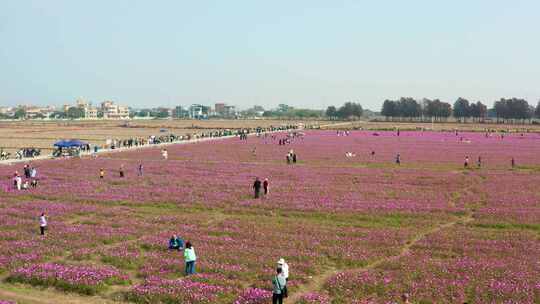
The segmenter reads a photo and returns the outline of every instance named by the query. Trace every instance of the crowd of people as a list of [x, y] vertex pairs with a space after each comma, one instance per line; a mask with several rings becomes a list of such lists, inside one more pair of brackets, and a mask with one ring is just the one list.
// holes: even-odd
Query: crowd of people
[[22, 190], [27, 190], [31, 188], [36, 188], [38, 185], [37, 170], [35, 167], [25, 164], [23, 168], [24, 178], [20, 175], [18, 171], [15, 171], [12, 178], [13, 184], [13, 188], [19, 191]]

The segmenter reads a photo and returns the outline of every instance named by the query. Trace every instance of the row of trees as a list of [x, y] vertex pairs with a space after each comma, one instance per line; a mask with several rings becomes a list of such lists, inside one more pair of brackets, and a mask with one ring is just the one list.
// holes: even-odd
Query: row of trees
[[530, 106], [526, 100], [515, 98], [505, 99], [503, 98], [495, 102], [493, 108], [489, 110], [486, 105], [479, 101], [475, 103], [461, 97], [457, 99], [452, 107], [449, 103], [443, 102], [437, 99], [432, 100], [428, 99], [423, 99], [420, 103], [411, 97], [402, 97], [398, 100], [385, 100], [380, 113], [388, 120], [426, 120], [445, 121], [451, 116], [462, 122], [466, 122], [470, 117], [474, 121], [484, 121], [486, 117], [491, 116], [496, 117], [498, 122], [513, 122], [530, 120], [534, 117], [540, 118], [540, 101], [536, 107]]
[[453, 116], [457, 119], [461, 121], [466, 122], [467, 119], [472, 117], [473, 121], [480, 121], [484, 119], [488, 115], [488, 111], [487, 106], [483, 104], [479, 101], [475, 103], [470, 103], [467, 99], [459, 97], [454, 104], [453, 112]]
[[344, 103], [339, 109], [334, 106], [329, 106], [325, 113], [327, 118], [334, 119], [352, 119], [361, 117], [364, 111], [362, 107], [359, 103], [349, 102]]
[[396, 101], [390, 100], [385, 100], [381, 110], [381, 115], [386, 117], [386, 119], [412, 120], [427, 120], [446, 121], [452, 114], [452, 107], [450, 103], [443, 102], [438, 99], [430, 100], [432, 99], [424, 99], [420, 102], [410, 97], [403, 97]]

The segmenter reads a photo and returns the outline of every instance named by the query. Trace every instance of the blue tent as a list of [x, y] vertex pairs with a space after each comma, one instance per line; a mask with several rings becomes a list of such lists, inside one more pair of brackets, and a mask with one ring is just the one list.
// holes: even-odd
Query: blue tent
[[88, 144], [77, 139], [73, 139], [71, 140], [61, 140], [55, 143], [54, 146], [61, 148], [79, 147], [88, 145]]

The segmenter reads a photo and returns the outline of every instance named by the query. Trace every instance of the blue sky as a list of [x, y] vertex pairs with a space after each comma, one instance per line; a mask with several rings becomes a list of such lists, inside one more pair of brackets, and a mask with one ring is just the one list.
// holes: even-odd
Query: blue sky
[[283, 103], [301, 107], [322, 108], [347, 101], [358, 101], [367, 108], [378, 110], [384, 99], [404, 96], [437, 98], [451, 102], [460, 96], [490, 104], [500, 97], [523, 97], [535, 105], [540, 97], [540, 1], [459, 0], [449, 1], [361, 1], [320, 1], [312, 0], [280, 1], [164, 1], [0, 0], [0, 106], [22, 103], [62, 105], [83, 96], [95, 102], [110, 99], [137, 107], [186, 105], [197, 102], [212, 104], [218, 100], [244, 107], [255, 104], [270, 107]]

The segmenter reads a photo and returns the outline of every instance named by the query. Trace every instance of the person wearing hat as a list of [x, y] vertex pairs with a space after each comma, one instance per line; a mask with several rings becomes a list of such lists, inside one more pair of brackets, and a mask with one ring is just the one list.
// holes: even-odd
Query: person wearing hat
[[288, 265], [283, 258], [280, 258], [277, 263], [278, 268], [281, 268], [283, 272], [283, 275], [288, 282], [289, 272], [289, 267]]

